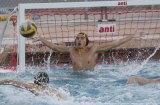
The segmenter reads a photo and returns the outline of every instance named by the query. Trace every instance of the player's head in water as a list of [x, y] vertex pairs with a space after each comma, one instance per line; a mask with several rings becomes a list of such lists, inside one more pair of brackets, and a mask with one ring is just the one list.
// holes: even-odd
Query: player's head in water
[[47, 85], [49, 82], [49, 77], [47, 73], [43, 72], [38, 72], [34, 77], [34, 83], [38, 85]]
[[89, 43], [89, 40], [87, 34], [86, 34], [82, 32], [80, 33], [78, 33], [75, 40], [76, 47], [82, 49], [86, 47]]

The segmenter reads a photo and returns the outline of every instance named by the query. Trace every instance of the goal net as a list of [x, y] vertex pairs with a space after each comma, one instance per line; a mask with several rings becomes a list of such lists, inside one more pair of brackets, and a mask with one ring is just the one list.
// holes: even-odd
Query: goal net
[[[146, 58], [153, 53], [154, 49], [160, 45], [160, 10], [160, 1], [156, 0], [136, 0], [132, 1], [105, 1], [83, 2], [78, 2], [56, 3], [47, 3], [25, 4], [19, 4], [19, 8], [18, 25], [24, 21], [26, 16], [31, 16], [34, 22], [36, 23], [38, 30], [34, 37], [42, 37], [47, 40], [53, 43], [60, 44], [64, 44], [67, 46], [74, 46], [75, 37], [78, 33], [83, 32], [87, 34], [91, 43], [95, 42], [100, 44], [115, 41], [126, 37], [135, 34], [139, 34], [139, 37], [135, 38], [132, 40], [122, 45], [111, 50], [100, 53], [97, 59], [97, 62], [104, 60], [108, 62], [108, 63], [112, 63], [116, 60], [126, 61], [129, 59], [133, 60], [137, 59], [141, 60]], [[18, 34], [19, 39], [18, 56], [18, 65], [22, 68], [26, 65], [45, 65], [49, 58], [50, 63], [69, 63], [71, 62], [68, 54], [52, 51], [41, 43], [39, 42], [34, 42], [30, 39], [26, 39]]]
[[6, 9], [0, 9], [0, 72], [5, 72], [1, 70], [8, 70], [6, 71], [10, 70], [14, 71], [16, 70], [17, 62], [17, 43], [16, 30], [16, 26], [17, 16], [15, 14], [17, 10], [17, 7], [15, 7], [13, 11]]

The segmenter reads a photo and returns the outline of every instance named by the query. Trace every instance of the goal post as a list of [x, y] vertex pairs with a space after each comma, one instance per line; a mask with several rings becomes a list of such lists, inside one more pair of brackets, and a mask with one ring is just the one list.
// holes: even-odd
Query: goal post
[[18, 10], [19, 8], [19, 12], [17, 20], [17, 31], [18, 43], [18, 47], [17, 51], [18, 49], [17, 53], [18, 57], [16, 58], [18, 58], [17, 63], [17, 69], [19, 70], [23, 70], [21, 71], [25, 70], [25, 38], [24, 37], [20, 35], [19, 30], [19, 28], [20, 24], [24, 22], [25, 20], [25, 8], [23, 8], [20, 4]]
[[[118, 48], [142, 48], [155, 47], [160, 45], [158, 41], [160, 37], [160, 30], [159, 32], [160, 24], [160, 0], [131, 0], [127, 1], [99, 1], [77, 2], [72, 2], [50, 3], [35, 3], [19, 4], [18, 7], [19, 11], [18, 18], [17, 32], [19, 32], [19, 25], [25, 20], [25, 16], [30, 15], [39, 17], [33, 21], [37, 24], [38, 30], [35, 36], [40, 36], [54, 43], [59, 43], [63, 42], [67, 45], [72, 45], [74, 42], [74, 36], [80, 32], [85, 32], [88, 36], [91, 42], [103, 42], [112, 41], [116, 40], [121, 39], [129, 35], [133, 35], [136, 29], [137, 30], [142, 32], [142, 38], [131, 42]], [[34, 44], [30, 39], [26, 39], [17, 33], [19, 38], [18, 48], [18, 65], [20, 69], [25, 69], [25, 61], [26, 55], [25, 57], [25, 52], [33, 50], [33, 52], [47, 52], [49, 50], [43, 46], [41, 50], [33, 48], [41, 44]], [[27, 49], [26, 47], [27, 44]]]

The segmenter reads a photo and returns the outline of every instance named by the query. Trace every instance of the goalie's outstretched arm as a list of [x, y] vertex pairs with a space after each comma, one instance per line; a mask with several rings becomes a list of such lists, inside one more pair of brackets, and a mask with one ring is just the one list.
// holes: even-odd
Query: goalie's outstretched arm
[[45, 39], [41, 37], [37, 37], [39, 38], [36, 40], [40, 41], [45, 45], [51, 49], [59, 52], [69, 52], [69, 47], [68, 47], [64, 45], [57, 45], [48, 41]]
[[95, 52], [99, 52], [109, 50], [113, 48], [117, 47], [129, 41], [133, 38], [132, 36], [128, 36], [128, 37], [121, 39], [120, 40], [107, 43], [101, 44], [97, 47], [97, 51]]

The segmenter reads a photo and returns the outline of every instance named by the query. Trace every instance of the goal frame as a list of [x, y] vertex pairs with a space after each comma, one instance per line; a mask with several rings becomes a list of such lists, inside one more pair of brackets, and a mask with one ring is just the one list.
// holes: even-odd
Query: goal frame
[[19, 30], [19, 26], [23, 21], [24, 23], [25, 17], [25, 10], [28, 9], [45, 9], [62, 8], [82, 8], [99, 7], [103, 7], [120, 6], [151, 6], [158, 5], [160, 4], [160, 0], [133, 0], [127, 1], [127, 0], [125, 1], [95, 1], [79, 2], [67, 2], [51, 3], [30, 3], [22, 4], [18, 4], [18, 8], [19, 12], [18, 11], [17, 25], [17, 29], [18, 45], [18, 50], [17, 52], [18, 56], [17, 69], [20, 70], [25, 70], [25, 38], [20, 35]]

